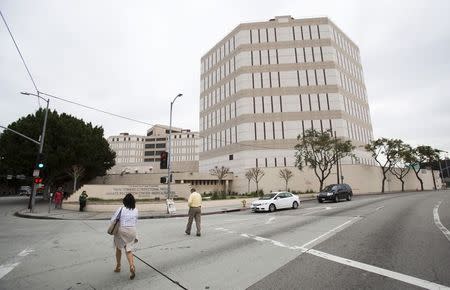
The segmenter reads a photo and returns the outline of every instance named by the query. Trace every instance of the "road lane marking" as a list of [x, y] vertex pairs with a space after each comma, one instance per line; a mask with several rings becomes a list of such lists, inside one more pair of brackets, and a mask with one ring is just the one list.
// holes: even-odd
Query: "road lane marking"
[[446, 238], [450, 241], [450, 232], [441, 222], [439, 216], [439, 212], [438, 214], [439, 207], [442, 202], [443, 201], [439, 201], [436, 205], [433, 210], [434, 221], [435, 225], [439, 228]]
[[379, 206], [381, 207], [378, 207], [374, 210], [377, 211], [381, 209], [385, 207], [383, 206]]
[[275, 221], [275, 217], [272, 217], [268, 219], [265, 224], [270, 224], [274, 219]]
[[315, 211], [309, 212], [302, 215], [304, 216], [309, 215], [315, 213], [323, 211], [325, 211], [330, 210], [335, 208], [333, 207], [322, 207], [322, 209]]
[[0, 265], [0, 279], [1, 279], [16, 267], [20, 264], [20, 260], [22, 259], [29, 254], [35, 250], [28, 248], [24, 249], [24, 250], [17, 254], [17, 257], [13, 258], [12, 261], [10, 261], [4, 264]]
[[346, 225], [353, 222], [357, 219], [361, 219], [359, 218], [361, 217], [357, 216], [334, 228], [330, 230], [316, 238], [302, 245], [300, 248], [305, 248], [309, 245], [329, 235], [333, 233], [336, 233], [341, 230]]
[[325, 259], [338, 263], [360, 269], [365, 271], [370, 272], [387, 277], [407, 283], [413, 285], [428, 289], [450, 289], [449, 287], [418, 278], [385, 269], [367, 264], [344, 258], [323, 252], [312, 249], [308, 249], [306, 253]]
[[300, 246], [291, 246], [279, 241], [274, 240], [250, 234], [246, 233], [239, 233], [223, 228], [215, 228], [217, 230], [229, 233], [235, 233], [242, 237], [252, 239], [261, 242], [271, 244], [275, 246], [300, 252], [310, 254], [325, 259], [359, 269], [387, 277], [413, 285], [429, 289], [450, 289], [450, 287], [431, 282], [426, 280], [393, 271], [345, 258], [340, 257], [310, 248], [306, 247], [329, 235], [337, 233], [339, 231], [343, 230], [344, 226], [360, 218], [361, 217], [355, 217], [332, 229], [312, 240]]
[[1, 279], [7, 274], [11, 271], [18, 265], [20, 264], [18, 261], [17, 263], [7, 264], [0, 265], [0, 279]]

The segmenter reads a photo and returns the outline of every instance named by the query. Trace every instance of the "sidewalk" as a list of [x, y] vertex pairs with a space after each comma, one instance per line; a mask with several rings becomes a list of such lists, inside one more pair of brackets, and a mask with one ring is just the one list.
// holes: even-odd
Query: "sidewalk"
[[[94, 204], [88, 204], [89, 211], [79, 212], [77, 204], [71, 204], [63, 205], [64, 209], [54, 209], [53, 204], [49, 212], [48, 201], [42, 200], [37, 200], [35, 206], [34, 214], [27, 209], [20, 210], [14, 215], [25, 218], [44, 219], [67, 220], [109, 220], [114, 212], [122, 204], [110, 204], [106, 205]], [[204, 200], [202, 204], [202, 215], [207, 215], [224, 213], [250, 210], [250, 203], [257, 198], [242, 198], [242, 199], [210, 200]], [[137, 206], [139, 210], [139, 219], [165, 218], [178, 217], [186, 217], [188, 213], [187, 201], [175, 201], [176, 213], [167, 215], [165, 203], [141, 203], [137, 202]], [[299, 197], [301, 201], [316, 199], [312, 196]], [[243, 199], [247, 200], [246, 201], [246, 207], [243, 207], [242, 202]], [[105, 211], [105, 205], [107, 208]]]

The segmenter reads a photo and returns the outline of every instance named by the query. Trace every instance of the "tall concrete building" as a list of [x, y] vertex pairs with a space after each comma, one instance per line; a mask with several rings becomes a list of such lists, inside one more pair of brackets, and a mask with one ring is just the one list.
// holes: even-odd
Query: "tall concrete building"
[[110, 145], [110, 148], [116, 152], [116, 156], [115, 160], [116, 164], [132, 164], [139, 163], [143, 162], [144, 158], [143, 153], [145, 138], [145, 136], [137, 135], [131, 135], [128, 133], [120, 133], [119, 135], [111, 136], [107, 140]]
[[[171, 147], [172, 155], [171, 159], [172, 161], [172, 170], [180, 172], [198, 172], [198, 142], [199, 137], [198, 132], [193, 132], [189, 129], [185, 129], [174, 127], [172, 127]], [[145, 143], [145, 154], [144, 162], [151, 164], [156, 168], [159, 168], [160, 156], [161, 152], [168, 151], [168, 146], [169, 126], [161, 125], [155, 125], [147, 131], [147, 135]]]
[[266, 168], [293, 167], [295, 162], [294, 147], [297, 143], [297, 136], [308, 129], [329, 130], [336, 133], [337, 137], [351, 140], [357, 148], [356, 153], [358, 160], [343, 160], [347, 164], [359, 163], [369, 165], [373, 164], [372, 157], [361, 147], [373, 138], [369, 107], [360, 56], [358, 47], [332, 22], [327, 18], [294, 19], [290, 16], [280, 16], [265, 22], [260, 22], [240, 24], [204, 55], [201, 60], [200, 129], [201, 142], [199, 168], [201, 173], [207, 171], [216, 165], [228, 167], [240, 177], [247, 168], [258, 167]]
[[[157, 173], [166, 172], [166, 170], [160, 170], [160, 157], [161, 153], [168, 150], [168, 146], [169, 126], [161, 125], [155, 125], [147, 130], [147, 136], [135, 135], [131, 135], [128, 133], [121, 133], [120, 135], [107, 137], [111, 148], [116, 152], [115, 166], [107, 172], [113, 174], [144, 173]], [[189, 129], [185, 129], [172, 127], [171, 152], [172, 150], [172, 170], [175, 172], [198, 172], [199, 146], [199, 136], [198, 132], [193, 132]]]

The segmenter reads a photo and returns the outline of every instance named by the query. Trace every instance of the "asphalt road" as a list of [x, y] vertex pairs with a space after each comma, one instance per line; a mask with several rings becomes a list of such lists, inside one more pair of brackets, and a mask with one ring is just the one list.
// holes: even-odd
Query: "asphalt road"
[[185, 218], [177, 218], [150, 220], [140, 220], [138, 226], [139, 246], [135, 254], [140, 260], [136, 261], [137, 275], [135, 280], [129, 281], [126, 260], [122, 261], [122, 273], [114, 273], [114, 251], [111, 237], [106, 234], [107, 221], [68, 221], [24, 219], [13, 216], [13, 212], [26, 206], [26, 198], [0, 198], [0, 289], [247, 289], [404, 289], [450, 287], [450, 235], [446, 237], [444, 228], [440, 229], [438, 219], [443, 227], [450, 229], [450, 191], [434, 192], [393, 194], [355, 197], [349, 202], [319, 204], [313, 201], [303, 203], [298, 210], [285, 210], [272, 213], [258, 213], [244, 212], [204, 216], [202, 237], [184, 236]]

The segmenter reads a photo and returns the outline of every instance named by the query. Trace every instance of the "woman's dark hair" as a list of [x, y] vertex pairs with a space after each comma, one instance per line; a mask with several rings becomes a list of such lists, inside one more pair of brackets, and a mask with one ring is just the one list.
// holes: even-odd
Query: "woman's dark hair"
[[135, 207], [135, 200], [134, 196], [130, 193], [128, 193], [123, 199], [123, 203], [126, 208], [130, 209], [134, 209]]

